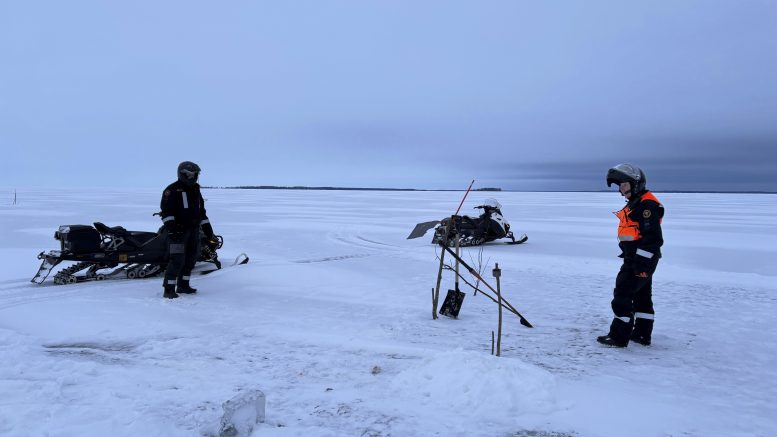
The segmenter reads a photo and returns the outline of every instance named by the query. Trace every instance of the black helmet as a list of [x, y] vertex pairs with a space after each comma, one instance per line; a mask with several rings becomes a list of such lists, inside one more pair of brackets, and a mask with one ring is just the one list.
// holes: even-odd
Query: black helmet
[[646, 177], [644, 172], [639, 168], [633, 165], [623, 163], [625, 164], [619, 164], [609, 169], [606, 178], [608, 187], [614, 184], [619, 184], [623, 182], [630, 182], [633, 194], [638, 194], [644, 192], [646, 185]]
[[177, 170], [177, 174], [178, 180], [187, 184], [192, 185], [196, 183], [198, 179], [199, 174], [201, 170], [199, 166], [195, 163], [190, 161], [185, 161], [180, 163]]

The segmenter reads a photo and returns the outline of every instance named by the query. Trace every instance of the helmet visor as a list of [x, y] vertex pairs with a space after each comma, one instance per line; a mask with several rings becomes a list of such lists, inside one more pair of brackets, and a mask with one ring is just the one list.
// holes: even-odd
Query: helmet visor
[[194, 171], [187, 169], [181, 169], [180, 172], [186, 179], [192, 182], [196, 182], [198, 179], [200, 171]]
[[609, 170], [606, 178], [608, 187], [614, 184], [618, 185], [623, 182], [628, 182], [635, 184], [641, 180], [641, 174], [639, 169], [629, 164], [619, 164]]

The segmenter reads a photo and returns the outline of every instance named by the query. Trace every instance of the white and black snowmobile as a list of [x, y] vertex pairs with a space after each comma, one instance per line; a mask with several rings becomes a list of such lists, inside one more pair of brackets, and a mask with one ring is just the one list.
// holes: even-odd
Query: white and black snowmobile
[[[483, 210], [479, 217], [461, 216], [457, 215], [443, 219], [435, 229], [435, 233], [432, 240], [434, 244], [444, 244], [451, 247], [455, 245], [455, 235], [458, 234], [460, 238], [459, 245], [463, 247], [468, 246], [475, 246], [505, 238], [511, 239], [506, 244], [519, 244], [527, 241], [528, 237], [524, 234], [517, 240], [510, 229], [510, 225], [502, 215], [500, 203], [494, 199], [486, 199], [483, 204], [473, 208]], [[449, 227], [451, 219], [454, 219], [453, 228]], [[450, 233], [451, 229], [455, 231]]]
[[[95, 221], [94, 226], [84, 225], [72, 225], [60, 226], [53, 237], [60, 242], [60, 250], [42, 251], [37, 258], [42, 260], [41, 266], [31, 282], [42, 284], [55, 266], [64, 261], [77, 262], [56, 273], [53, 280], [57, 284], [69, 284], [90, 280], [102, 280], [112, 278], [141, 278], [154, 276], [164, 272], [168, 262], [168, 249], [167, 232], [163, 226], [156, 232], [129, 231], [120, 226], [110, 227]], [[198, 261], [212, 264], [215, 268], [205, 272], [209, 272], [222, 268], [216, 251], [222, 247], [223, 239], [220, 235], [208, 240], [202, 232]], [[235, 264], [245, 264], [248, 260], [248, 256], [240, 255], [245, 258], [236, 260]]]

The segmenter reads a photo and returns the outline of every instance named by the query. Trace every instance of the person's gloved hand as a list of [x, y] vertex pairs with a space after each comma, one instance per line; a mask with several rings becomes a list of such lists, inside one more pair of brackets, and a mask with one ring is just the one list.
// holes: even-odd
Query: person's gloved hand
[[635, 275], [644, 278], [648, 277], [651, 273], [652, 265], [652, 261], [648, 258], [638, 255], [633, 258], [632, 267]]
[[215, 251], [221, 248], [222, 242], [223, 241], [220, 236], [212, 235], [207, 239], [207, 243], [210, 248], [214, 251]]
[[201, 223], [201, 227], [202, 231], [207, 239], [210, 240], [214, 238], [215, 233], [211, 224], [210, 224], [208, 220], [206, 223], [202, 224]]

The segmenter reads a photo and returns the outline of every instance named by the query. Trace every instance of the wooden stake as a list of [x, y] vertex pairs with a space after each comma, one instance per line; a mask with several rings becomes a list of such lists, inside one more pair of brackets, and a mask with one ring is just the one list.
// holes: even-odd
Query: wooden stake
[[[453, 216], [451, 216], [449, 223], [444, 236], [444, 240], [441, 247], [445, 250], [441, 250], [440, 261], [436, 284], [433, 294], [433, 309], [432, 311], [433, 319], [437, 319], [437, 307], [439, 299], [439, 291], [441, 282], [444, 263], [444, 256], [445, 252], [450, 250], [447, 245], [449, 236], [452, 229], [455, 225], [455, 217], [459, 212], [475, 181], [474, 178], [469, 185], [456, 211]], [[456, 280], [456, 289], [458, 292], [458, 274]], [[458, 264], [459, 258], [456, 254], [457, 262], [457, 274], [458, 272]], [[457, 254], [458, 252], [458, 239], [457, 241]]]
[[[435, 321], [437, 318], [437, 309], [439, 297], [439, 293], [441, 282], [444, 263], [445, 250], [442, 250], [440, 254], [440, 262], [436, 281], [436, 285], [433, 291], [432, 301], [433, 305], [432, 314]], [[446, 237], [447, 239], [447, 232]]]
[[[456, 256], [455, 252], [445, 245], [443, 249], [453, 256], [458, 258], [458, 260], [464, 268], [468, 270], [469, 273], [485, 285], [490, 290], [495, 293], [497, 292], [492, 286], [485, 281], [479, 273], [470, 266], [462, 259]], [[502, 299], [502, 303], [514, 314], [519, 317], [521, 324], [529, 328], [533, 327], [528, 320], [523, 317], [506, 299]], [[482, 290], [480, 290], [482, 294], [486, 295], [496, 303], [497, 301]]]
[[455, 279], [455, 290], [457, 293], [460, 289], [459, 288], [459, 263], [458, 258], [460, 254], [460, 236], [458, 232], [455, 234], [456, 248], [456, 252], [457, 258], [456, 256], [455, 271], [456, 274]]
[[492, 272], [494, 277], [496, 278], [497, 289], [498, 309], [498, 330], [496, 346], [496, 356], [501, 356], [501, 345], [502, 323], [503, 315], [501, 291], [500, 282], [501, 271], [499, 267], [497, 262]]
[[432, 315], [433, 319], [436, 319], [436, 312], [435, 293], [435, 288], [433, 287], [431, 288], [432, 300], [433, 307], [432, 311]]

